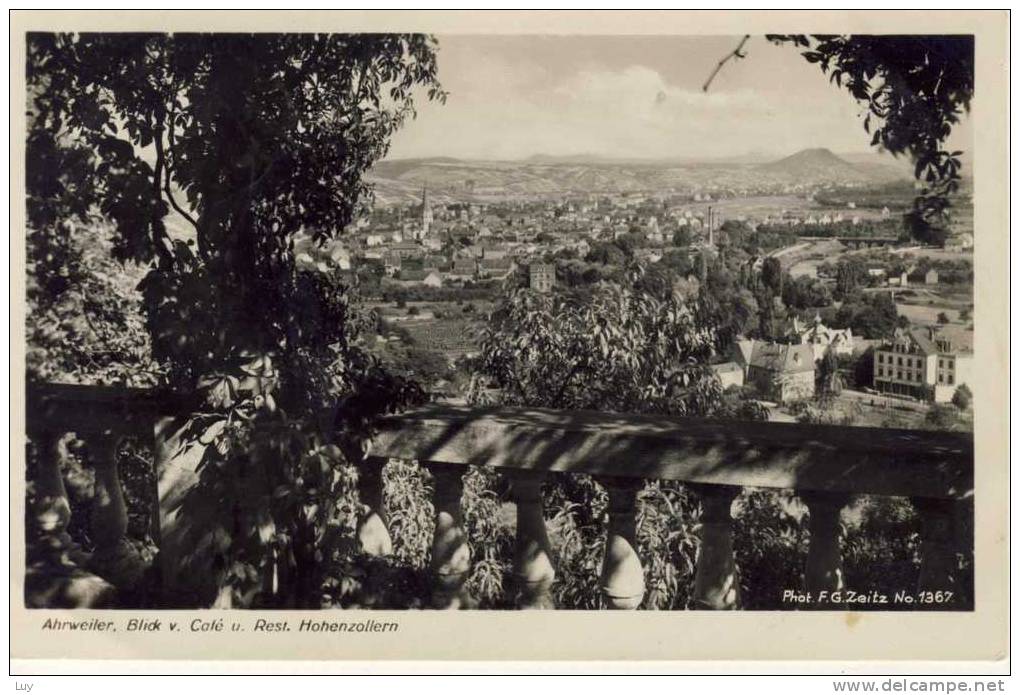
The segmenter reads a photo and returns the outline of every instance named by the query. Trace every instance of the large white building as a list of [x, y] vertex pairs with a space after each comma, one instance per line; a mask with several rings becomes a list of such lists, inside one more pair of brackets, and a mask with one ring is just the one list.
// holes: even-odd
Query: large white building
[[961, 345], [954, 346], [952, 340], [932, 327], [900, 331], [893, 340], [875, 349], [874, 354], [873, 376], [875, 388], [880, 391], [899, 394], [937, 402], [949, 402], [960, 384], [968, 384], [972, 377], [973, 353]]

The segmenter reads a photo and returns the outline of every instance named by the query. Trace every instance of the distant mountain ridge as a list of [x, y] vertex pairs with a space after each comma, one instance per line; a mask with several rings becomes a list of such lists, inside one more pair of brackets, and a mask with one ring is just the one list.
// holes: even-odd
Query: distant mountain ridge
[[760, 190], [768, 185], [797, 187], [831, 184], [874, 184], [910, 178], [908, 171], [886, 164], [877, 156], [870, 160], [864, 156], [852, 163], [825, 148], [812, 148], [773, 161], [761, 152], [743, 158], [731, 157], [708, 160], [658, 159], [617, 159], [591, 154], [559, 156], [540, 154], [516, 161], [470, 160], [445, 157], [387, 160], [378, 163], [366, 177], [375, 185], [377, 200], [380, 204], [413, 203], [420, 199], [422, 186], [427, 186], [435, 202], [477, 202], [582, 193], [609, 194], [642, 191], [722, 190], [741, 191]]
[[826, 148], [813, 148], [802, 150], [780, 160], [760, 165], [760, 169], [777, 174], [787, 175], [793, 177], [808, 177], [829, 179], [842, 176], [852, 178], [865, 176], [864, 172], [855, 165], [842, 159]]

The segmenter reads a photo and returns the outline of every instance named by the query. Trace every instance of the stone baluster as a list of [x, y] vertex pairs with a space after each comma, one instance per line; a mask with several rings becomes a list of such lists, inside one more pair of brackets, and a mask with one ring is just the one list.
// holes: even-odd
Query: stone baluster
[[821, 592], [839, 592], [845, 588], [844, 573], [840, 540], [840, 512], [847, 500], [845, 495], [837, 493], [807, 492], [799, 494], [809, 508], [809, 540], [808, 553], [805, 568], [805, 589], [817, 598]]
[[637, 528], [637, 493], [643, 483], [641, 479], [613, 478], [600, 481], [607, 487], [609, 499], [608, 526], [601, 580], [601, 589], [608, 607], [612, 609], [636, 609], [643, 600], [645, 589], [643, 568], [637, 550], [636, 532]]
[[122, 437], [104, 434], [88, 438], [90, 458], [95, 474], [94, 496], [91, 513], [91, 532], [95, 547], [90, 564], [92, 570], [119, 588], [131, 588], [140, 580], [144, 567], [138, 553], [127, 540], [128, 517], [119, 474], [117, 456]]
[[33, 432], [32, 438], [37, 447], [37, 467], [33, 478], [34, 504], [28, 515], [30, 530], [25, 581], [25, 606], [36, 608], [100, 608], [112, 606], [117, 594], [111, 583], [83, 569], [91, 558], [71, 538], [67, 531], [71, 511], [63, 479], [62, 465], [66, 452], [63, 436], [51, 431]]
[[955, 537], [955, 504], [951, 499], [913, 498], [913, 503], [921, 518], [921, 565], [918, 583], [918, 591], [942, 591], [953, 590], [956, 584], [955, 572], [957, 563]]
[[462, 476], [465, 468], [458, 465], [430, 464], [429, 468], [434, 477], [434, 488], [435, 528], [431, 551], [430, 570], [434, 584], [432, 595], [433, 608], [455, 609], [467, 606], [469, 599], [465, 587], [471, 568], [471, 553], [463, 523], [461, 500], [463, 489]]
[[383, 491], [384, 487], [383, 470], [387, 459], [368, 456], [358, 468], [358, 489], [360, 500], [364, 508], [359, 520], [356, 533], [362, 551], [368, 555], [377, 557], [391, 554], [393, 549], [392, 539], [388, 527], [388, 519], [385, 512]]
[[512, 471], [510, 475], [512, 483], [512, 496], [516, 506], [516, 542], [513, 561], [513, 572], [518, 590], [517, 603], [519, 608], [550, 609], [555, 607], [551, 592], [551, 588], [555, 578], [555, 567], [551, 545], [548, 538], [543, 511], [542, 495], [541, 490], [545, 474], [529, 471]]
[[698, 492], [702, 502], [701, 525], [701, 542], [696, 571], [694, 591], [692, 599], [693, 609], [730, 610], [739, 608], [739, 578], [733, 552], [731, 506], [739, 491], [738, 487], [719, 485], [698, 485], [693, 488]]
[[48, 431], [33, 434], [37, 450], [37, 464], [34, 479], [35, 501], [29, 517], [36, 537], [35, 546], [47, 563], [73, 567], [85, 564], [90, 557], [71, 538], [66, 530], [72, 514], [63, 479], [62, 464], [66, 456], [64, 436]]

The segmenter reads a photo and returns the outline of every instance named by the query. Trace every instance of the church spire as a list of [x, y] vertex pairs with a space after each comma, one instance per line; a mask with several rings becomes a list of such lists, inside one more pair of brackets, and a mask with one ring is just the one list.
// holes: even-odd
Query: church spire
[[422, 238], [428, 235], [433, 220], [433, 216], [428, 196], [427, 182], [423, 187], [422, 194], [421, 227], [420, 233]]

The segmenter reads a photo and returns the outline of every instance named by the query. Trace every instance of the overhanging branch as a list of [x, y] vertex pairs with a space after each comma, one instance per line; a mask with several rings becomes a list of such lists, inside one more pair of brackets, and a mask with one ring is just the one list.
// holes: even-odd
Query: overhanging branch
[[743, 47], [749, 39], [751, 35], [745, 35], [735, 49], [720, 60], [706, 81], [703, 86], [703, 91], [707, 92], [712, 82], [727, 61], [735, 58], [740, 59], [746, 57], [746, 53], [741, 52]]

